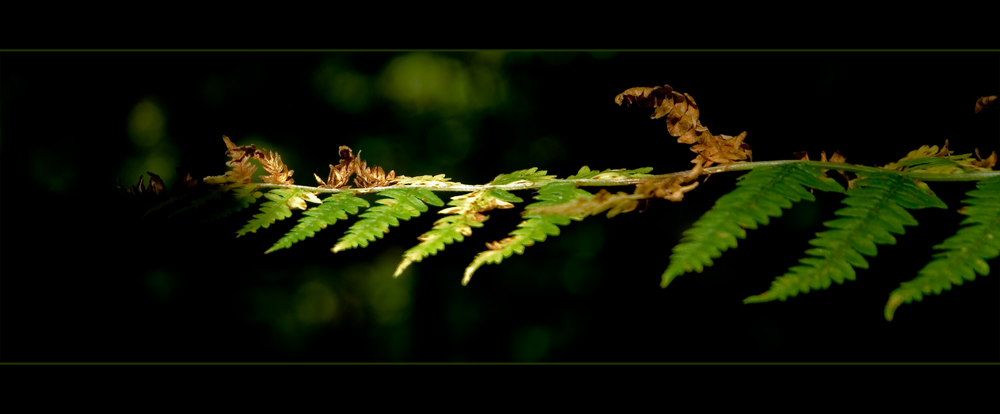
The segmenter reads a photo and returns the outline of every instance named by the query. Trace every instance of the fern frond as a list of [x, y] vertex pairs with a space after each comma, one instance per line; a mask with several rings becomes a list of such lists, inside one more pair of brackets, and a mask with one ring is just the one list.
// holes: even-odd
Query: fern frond
[[291, 216], [291, 208], [305, 209], [305, 203], [303, 200], [307, 191], [298, 188], [292, 189], [279, 189], [272, 190], [263, 196], [272, 201], [269, 201], [262, 204], [260, 209], [261, 213], [254, 216], [242, 229], [237, 232], [237, 238], [248, 233], [255, 233], [258, 228], [267, 228], [276, 221], [285, 219]]
[[[425, 258], [444, 250], [446, 244], [463, 241], [465, 236], [470, 236], [473, 228], [481, 228], [489, 216], [482, 214], [493, 209], [506, 209], [513, 208], [513, 203], [524, 202], [521, 198], [501, 189], [493, 189], [480, 190], [454, 197], [447, 205], [454, 206], [440, 210], [438, 214], [449, 214], [435, 222], [433, 229], [421, 235], [418, 239], [420, 243], [404, 252], [403, 259], [398, 266], [393, 277], [398, 277], [411, 263], [421, 261]], [[495, 180], [489, 185], [497, 185]]]
[[700, 111], [693, 97], [686, 93], [682, 95], [674, 90], [668, 85], [654, 87], [637, 87], [628, 89], [615, 97], [616, 104], [637, 104], [641, 106], [656, 108], [650, 119], [657, 119], [666, 116], [668, 131], [672, 136], [677, 137], [679, 143], [693, 144], [690, 150], [698, 154], [693, 163], [707, 167], [713, 163], [726, 164], [751, 158], [752, 152], [744, 142], [746, 131], [735, 137], [726, 135], [714, 135], [699, 121]]
[[389, 226], [399, 226], [399, 219], [406, 220], [416, 217], [429, 209], [425, 203], [440, 207], [444, 205], [443, 201], [430, 190], [415, 188], [409, 189], [402, 188], [384, 190], [378, 194], [387, 197], [376, 201], [380, 206], [372, 207], [359, 216], [364, 218], [359, 220], [352, 225], [348, 231], [331, 250], [335, 253], [360, 246], [362, 248], [367, 247], [370, 242], [383, 237], [389, 230]]
[[790, 267], [789, 272], [773, 281], [770, 289], [762, 294], [746, 298], [743, 303], [755, 303], [771, 301], [777, 299], [783, 301], [800, 293], [827, 288], [834, 282], [841, 285], [844, 280], [854, 280], [856, 276], [854, 267], [868, 269], [868, 264], [862, 255], [873, 257], [877, 255], [876, 244], [895, 245], [896, 241], [892, 233], [904, 235], [904, 226], [917, 226], [917, 221], [905, 210], [928, 208], [948, 208], [925, 184], [899, 175], [882, 175], [874, 174], [855, 181], [857, 187], [847, 191], [847, 196], [843, 201], [848, 207], [839, 210], [834, 214], [845, 217], [825, 222], [824, 225], [833, 229], [818, 233], [816, 238], [808, 242], [816, 248], [805, 251], [810, 257], [798, 260], [803, 265]]
[[[634, 210], [641, 199], [650, 198], [646, 194], [630, 194], [623, 192], [613, 194], [603, 189], [596, 194], [587, 193], [577, 199], [555, 205], [537, 207], [532, 210], [534, 214], [547, 215], [554, 214], [572, 217], [577, 216], [584, 217], [608, 211], [608, 218], [612, 218], [618, 214]], [[629, 179], [647, 177], [653, 168], [649, 167], [632, 170], [614, 169], [591, 171], [588, 166], [583, 166], [577, 174], [570, 176], [565, 180], [588, 179]]]
[[540, 183], [554, 179], [557, 176], [551, 175], [546, 175], [547, 171], [545, 170], [539, 170], [536, 168], [531, 168], [529, 169], [521, 170], [508, 174], [500, 174], [490, 183], [493, 185], [505, 185], [525, 182]]
[[970, 172], [986, 172], [991, 171], [996, 162], [997, 157], [995, 151], [985, 160], [980, 157], [977, 148], [975, 152], [976, 158], [972, 160], [972, 154], [965, 154], [953, 155], [954, 151], [948, 150], [949, 141], [945, 140], [944, 146], [940, 149], [936, 146], [930, 146], [924, 145], [917, 149], [909, 152], [905, 157], [896, 162], [890, 163], [882, 168], [911, 172], [923, 172], [947, 174], [958, 174]]
[[746, 229], [755, 229], [760, 225], [769, 225], [769, 217], [781, 217], [783, 208], [790, 208], [793, 202], [804, 200], [814, 201], [815, 197], [803, 187], [815, 188], [824, 191], [845, 192], [844, 188], [834, 180], [826, 177], [819, 169], [803, 164], [787, 164], [755, 169], [740, 177], [735, 190], [718, 199], [713, 208], [696, 221], [691, 229], [685, 231], [679, 244], [673, 248], [668, 267], [662, 276], [661, 287], [667, 287], [676, 277], [692, 271], [700, 273], [725, 251], [737, 247], [737, 239], [746, 239]]
[[435, 176], [428, 175], [412, 177], [403, 176], [399, 176], [393, 181], [397, 185], [414, 185], [440, 187], [448, 187], [462, 185], [462, 183], [452, 181], [443, 174], [433, 175]]
[[[250, 185], [248, 186], [237, 186], [228, 190], [228, 196], [220, 208], [201, 221], [202, 223], [217, 220], [246, 208], [247, 208], [265, 194], [257, 190], [257, 185]], [[215, 198], [220, 198], [217, 193]], [[196, 204], [196, 201], [191, 204]]]
[[962, 285], [964, 280], [973, 281], [977, 273], [982, 276], [988, 276], [990, 268], [986, 261], [1000, 256], [1000, 176], [980, 181], [977, 185], [978, 189], [965, 193], [971, 197], [962, 201], [968, 205], [958, 211], [969, 216], [960, 224], [969, 225], [933, 248], [947, 251], [935, 254], [933, 259], [918, 272], [919, 276], [902, 284], [890, 294], [890, 298], [885, 307], [884, 315], [887, 321], [892, 321], [896, 309], [904, 303], [908, 304], [914, 301], [920, 302], [925, 294], [939, 295], [944, 291], [951, 290], [952, 285]]
[[652, 176], [648, 173], [654, 169], [651, 167], [646, 167], [632, 170], [616, 169], [607, 169], [603, 171], [597, 170], [592, 170], [587, 166], [582, 166], [578, 173], [566, 178], [569, 179], [617, 179], [638, 178]]
[[561, 233], [557, 226], [565, 226], [572, 220], [582, 220], [583, 216], [569, 216], [557, 214], [543, 214], [532, 210], [568, 203], [581, 198], [594, 197], [588, 192], [577, 188], [573, 182], [554, 182], [545, 185], [539, 189], [539, 194], [533, 198], [539, 201], [526, 206], [523, 216], [528, 219], [519, 224], [517, 229], [510, 233], [510, 237], [491, 243], [486, 243], [489, 250], [479, 253], [465, 271], [462, 284], [467, 285], [475, 271], [485, 263], [499, 264], [504, 258], [508, 258], [514, 253], [523, 254], [525, 248], [537, 242], [545, 241], [548, 235], [557, 236]]
[[299, 242], [308, 237], [313, 237], [315, 233], [331, 225], [335, 224], [337, 220], [346, 220], [349, 215], [356, 215], [361, 207], [367, 208], [370, 204], [365, 200], [356, 196], [351, 192], [343, 192], [334, 194], [322, 200], [322, 204], [318, 206], [305, 211], [299, 223], [269, 249], [264, 253], [266, 254], [284, 248], [290, 248], [292, 244]]

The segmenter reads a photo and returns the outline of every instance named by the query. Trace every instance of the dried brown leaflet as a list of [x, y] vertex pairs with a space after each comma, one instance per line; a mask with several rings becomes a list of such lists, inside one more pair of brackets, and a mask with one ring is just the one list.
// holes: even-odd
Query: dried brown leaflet
[[339, 154], [341, 159], [338, 165], [330, 165], [330, 172], [326, 182], [314, 174], [315, 178], [320, 183], [319, 187], [336, 189], [348, 186], [351, 175], [357, 174], [354, 180], [355, 185], [359, 188], [367, 188], [388, 186], [397, 180], [394, 171], [390, 171], [387, 175], [382, 168], [377, 166], [368, 168], [367, 163], [360, 158], [360, 151], [358, 157], [354, 156], [352, 150], [347, 146], [339, 146]]
[[225, 164], [232, 167], [233, 171], [227, 171], [224, 175], [204, 177], [204, 182], [211, 184], [222, 184], [226, 183], [249, 184], [252, 180], [252, 175], [256, 170], [256, 166], [251, 163], [249, 159], [265, 155], [257, 149], [255, 145], [239, 146], [235, 145], [227, 136], [222, 136], [227, 147], [226, 155], [232, 159]]
[[699, 120], [700, 111], [694, 99], [688, 94], [678, 94], [668, 85], [661, 87], [639, 87], [629, 89], [615, 97], [615, 101], [619, 106], [623, 103], [630, 105], [635, 104], [656, 109], [650, 119], [657, 119], [666, 116], [668, 132], [673, 136], [678, 138], [678, 143], [693, 144], [691, 150], [699, 155], [693, 162], [707, 168], [713, 164], [726, 164], [751, 158], [750, 146], [743, 142], [746, 136], [746, 131], [734, 137], [726, 135], [713, 135]]
[[347, 186], [351, 175], [354, 173], [353, 164], [354, 157], [351, 149], [347, 146], [339, 146], [339, 155], [341, 159], [338, 165], [330, 165], [330, 172], [328, 178], [325, 183], [316, 173], [314, 176], [319, 183], [319, 188], [329, 188], [334, 189]]
[[123, 187], [120, 178], [118, 180], [117, 187], [125, 191], [126, 193], [142, 197], [149, 197], [158, 198], [166, 194], [165, 186], [162, 180], [158, 175], [151, 172], [147, 172], [150, 177], [149, 184], [144, 186], [144, 180], [141, 174], [136, 185], [129, 187]]
[[257, 151], [261, 156], [256, 158], [262, 163], [264, 168], [270, 175], [260, 177], [264, 182], [270, 184], [294, 184], [294, 180], [290, 178], [295, 171], [289, 170], [285, 164], [281, 161], [280, 155], [272, 151]]
[[998, 96], [994, 95], [992, 96], [985, 96], [978, 99], [975, 104], [975, 112], [978, 113], [990, 106], [995, 102]]
[[358, 188], [367, 188], [388, 186], [395, 180], [395, 171], [390, 171], [387, 175], [381, 167], [375, 166], [368, 169], [366, 161], [361, 160], [359, 151], [359, 157], [355, 158], [353, 162], [354, 170], [356, 174], [354, 181]]
[[677, 138], [679, 143], [692, 144], [690, 150], [699, 155], [692, 161], [695, 165], [687, 176], [652, 180], [637, 185], [635, 195], [662, 198], [674, 201], [683, 200], [683, 195], [698, 186], [697, 179], [703, 168], [716, 164], [724, 165], [750, 158], [752, 153], [748, 144], [744, 142], [746, 131], [736, 136], [714, 135], [699, 120], [700, 111], [694, 99], [688, 94], [677, 93], [668, 85], [653, 87], [639, 87], [628, 89], [614, 98], [618, 106], [624, 103], [630, 105], [635, 104], [656, 109], [650, 119], [658, 119], [666, 116], [668, 133]]

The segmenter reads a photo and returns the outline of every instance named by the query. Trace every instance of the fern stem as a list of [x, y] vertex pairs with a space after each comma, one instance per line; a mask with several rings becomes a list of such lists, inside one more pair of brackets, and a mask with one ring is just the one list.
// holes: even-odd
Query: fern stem
[[[868, 173], [893, 174], [929, 182], [946, 181], [975, 181], [1000, 176], [1000, 171], [978, 172], [955, 174], [897, 171], [859, 165], [797, 160], [777, 160], [777, 161], [743, 162], [707, 168], [702, 171], [702, 175], [751, 170], [755, 168], [796, 163], [800, 163], [824, 169]], [[469, 192], [487, 189], [499, 189], [509, 191], [537, 189], [548, 183], [555, 182], [573, 182], [580, 186], [614, 186], [635, 185], [647, 180], [686, 176], [691, 171], [681, 171], [668, 174], [656, 175], [640, 178], [616, 179], [553, 179], [540, 182], [534, 182], [500, 185], [454, 185], [450, 186], [434, 185], [407, 185], [406, 188], [420, 188], [433, 191], [452, 192]], [[401, 187], [394, 186], [363, 188], [333, 189], [293, 185], [269, 184], [255, 184], [260, 188], [275, 188], [300, 189], [318, 193], [337, 193], [341, 192], [372, 193]]]

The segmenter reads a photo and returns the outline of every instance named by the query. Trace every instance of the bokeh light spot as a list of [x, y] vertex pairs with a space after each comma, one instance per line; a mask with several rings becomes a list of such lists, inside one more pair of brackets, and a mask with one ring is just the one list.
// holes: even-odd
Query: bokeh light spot
[[458, 163], [462, 161], [466, 158], [470, 151], [472, 144], [473, 137], [471, 132], [465, 124], [457, 120], [447, 120], [434, 127], [428, 134], [428, 147], [431, 154], [439, 163], [450, 166]]
[[294, 306], [297, 319], [304, 324], [321, 324], [332, 320], [337, 312], [338, 302], [336, 295], [322, 282], [314, 280], [306, 283], [300, 286], [296, 295]]
[[547, 165], [564, 162], [567, 157], [567, 151], [562, 140], [555, 138], [557, 137], [547, 136], [533, 141], [530, 145], [528, 155], [528, 160], [531, 165]]
[[510, 350], [512, 359], [519, 362], [536, 362], [542, 360], [548, 353], [551, 347], [552, 337], [550, 330], [541, 326], [529, 326], [518, 329], [512, 337]]
[[137, 103], [133, 108], [128, 118], [128, 135], [133, 143], [141, 147], [150, 147], [158, 144], [165, 134], [166, 118], [163, 109], [150, 98], [145, 98]]
[[158, 175], [163, 181], [169, 189], [176, 178], [176, 173], [175, 168], [178, 158], [175, 150], [172, 146], [161, 151], [153, 152], [143, 157], [132, 157], [127, 159], [124, 163], [119, 176], [124, 187], [133, 186], [137, 184], [138, 177], [143, 177], [144, 186], [149, 185], [149, 179], [148, 172], [152, 172]]
[[163, 269], [153, 269], [147, 276], [146, 280], [147, 286], [158, 301], [163, 302], [167, 302], [176, 290], [176, 279], [167, 271]]
[[332, 59], [321, 65], [314, 74], [314, 84], [322, 98], [333, 105], [340, 111], [352, 114], [362, 113], [368, 108], [373, 99], [373, 80], [364, 74], [345, 68]]
[[503, 105], [507, 95], [507, 82], [499, 71], [499, 65], [488, 60], [484, 61], [476, 56], [471, 63], [431, 53], [412, 53], [396, 57], [388, 64], [382, 73], [379, 82], [381, 93], [387, 98], [398, 103], [411, 113], [419, 113], [427, 111], [442, 111], [451, 114], [473, 112]]

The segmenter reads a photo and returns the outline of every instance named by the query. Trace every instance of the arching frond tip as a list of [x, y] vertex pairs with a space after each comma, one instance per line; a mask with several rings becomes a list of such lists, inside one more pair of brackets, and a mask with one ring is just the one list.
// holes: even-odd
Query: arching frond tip
[[748, 297], [743, 300], [743, 304], [760, 303], [764, 303], [772, 301], [778, 298], [769, 292], [766, 292], [761, 294]]
[[884, 312], [885, 319], [890, 322], [892, 321], [896, 309], [904, 303], [904, 296], [897, 294], [892, 294], [885, 307]]
[[413, 263], [413, 261], [409, 259], [405, 258], [399, 263], [395, 272], [394, 271], [393, 277], [395, 278], [399, 277], [402, 273], [409, 265]]

